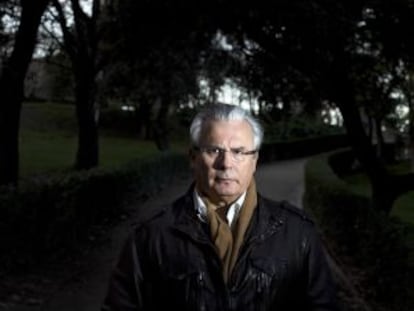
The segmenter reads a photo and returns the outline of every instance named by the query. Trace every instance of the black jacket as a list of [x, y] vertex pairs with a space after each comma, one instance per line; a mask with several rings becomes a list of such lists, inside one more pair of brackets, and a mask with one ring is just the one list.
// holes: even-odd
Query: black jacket
[[211, 311], [230, 310], [246, 311], [255, 310], [337, 310], [334, 286], [318, 234], [313, 223], [304, 212], [284, 202], [273, 202], [258, 195], [258, 203], [245, 236], [245, 241], [240, 250], [239, 256], [227, 286], [223, 280], [220, 261], [211, 242], [207, 224], [200, 221], [196, 214], [191, 191], [155, 216], [137, 226], [127, 241], [112, 275], [102, 311], [153, 310], [207, 310]]

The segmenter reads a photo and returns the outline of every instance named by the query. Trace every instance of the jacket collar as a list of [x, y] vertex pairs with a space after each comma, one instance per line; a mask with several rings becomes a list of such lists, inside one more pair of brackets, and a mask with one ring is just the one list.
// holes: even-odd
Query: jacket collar
[[[249, 226], [246, 232], [245, 238], [247, 243], [253, 242], [258, 239], [263, 240], [269, 236], [279, 231], [280, 229], [286, 221], [287, 216], [280, 207], [280, 203], [276, 202], [271, 202], [258, 194], [258, 205], [254, 213]], [[185, 195], [180, 198], [173, 203], [174, 228], [179, 231], [185, 234], [194, 240], [203, 243], [207, 243], [211, 244], [210, 238], [208, 232], [208, 228], [207, 224], [200, 220], [195, 209], [193, 197], [194, 183], [190, 185], [190, 186]]]
[[286, 221], [286, 215], [281, 207], [279, 202], [273, 202], [268, 200], [264, 198], [258, 193], [258, 205], [252, 218], [251, 223], [246, 233], [246, 242], [254, 241], [258, 239], [263, 240], [275, 233], [278, 232], [283, 225]]
[[210, 243], [209, 235], [205, 233], [207, 232], [207, 224], [198, 217], [197, 212], [195, 208], [193, 195], [195, 183], [192, 183], [187, 191], [184, 196], [176, 200], [173, 204], [172, 210], [173, 216], [173, 225], [174, 229], [186, 234], [189, 238], [202, 243]]

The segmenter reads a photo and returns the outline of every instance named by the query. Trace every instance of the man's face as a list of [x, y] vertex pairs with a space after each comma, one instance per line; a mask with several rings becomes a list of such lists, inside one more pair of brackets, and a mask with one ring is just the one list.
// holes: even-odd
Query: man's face
[[[245, 121], [209, 121], [201, 130], [200, 151], [190, 151], [191, 162], [197, 189], [201, 194], [206, 196], [213, 202], [217, 203], [221, 201], [228, 203], [235, 201], [248, 187], [255, 171], [258, 157], [257, 153], [233, 157], [232, 151], [250, 151], [254, 149], [253, 133], [250, 124]], [[214, 150], [214, 148], [227, 151], [216, 154], [205, 150]]]

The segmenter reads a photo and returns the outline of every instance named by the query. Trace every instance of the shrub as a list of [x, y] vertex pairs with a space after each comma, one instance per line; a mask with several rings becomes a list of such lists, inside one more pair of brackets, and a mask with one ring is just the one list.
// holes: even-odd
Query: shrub
[[[398, 310], [404, 310], [404, 303], [407, 293], [407, 248], [404, 241], [405, 227], [401, 222], [394, 218], [372, 209], [370, 198], [352, 191], [334, 172], [329, 163], [340, 163], [330, 160], [333, 154], [336, 160], [341, 158], [335, 153], [331, 153], [313, 158], [306, 164], [304, 206], [313, 213], [321, 229], [330, 242], [332, 250], [342, 263], [361, 272], [357, 286], [362, 290], [367, 300], [378, 310], [398, 307]], [[346, 162], [350, 159], [346, 156], [341, 156]], [[345, 171], [342, 166], [339, 171]]]
[[79, 243], [86, 241], [87, 236], [93, 226], [99, 225], [109, 219], [114, 219], [123, 212], [126, 205], [131, 198], [142, 200], [158, 192], [161, 186], [171, 182], [177, 176], [189, 173], [187, 161], [182, 154], [166, 153], [144, 161], [134, 161], [115, 170], [92, 169], [88, 171], [56, 174], [27, 179], [20, 184], [18, 188], [4, 188], [0, 190], [0, 260], [3, 264], [1, 269], [7, 269], [17, 265], [30, 267], [35, 262], [42, 260], [62, 251], [79, 247]]

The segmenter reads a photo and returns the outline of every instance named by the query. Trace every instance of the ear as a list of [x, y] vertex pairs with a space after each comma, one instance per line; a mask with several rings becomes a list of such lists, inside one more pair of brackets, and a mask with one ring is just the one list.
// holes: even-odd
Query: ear
[[256, 171], [258, 163], [259, 157], [259, 153], [256, 153], [254, 160], [255, 162], [254, 167], [255, 165], [254, 169], [254, 173]]

